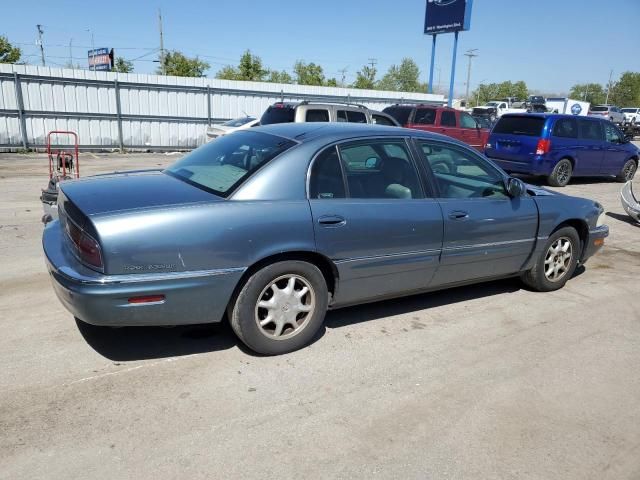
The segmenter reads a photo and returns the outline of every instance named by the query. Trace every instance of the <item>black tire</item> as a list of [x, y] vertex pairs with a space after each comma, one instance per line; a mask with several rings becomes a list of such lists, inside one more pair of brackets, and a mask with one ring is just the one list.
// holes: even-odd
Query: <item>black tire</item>
[[[577, 232], [573, 227], [563, 227], [553, 233], [547, 241], [541, 254], [532, 269], [522, 274], [521, 279], [525, 285], [536, 291], [543, 292], [553, 291], [562, 288], [573, 275], [577, 266], [578, 260], [582, 252], [581, 242]], [[571, 256], [568, 262], [566, 258], [557, 258], [559, 257], [550, 251], [557, 243], [563, 239], [569, 241], [571, 245]], [[563, 262], [563, 274], [554, 280], [550, 278], [546, 272], [548, 265], [550, 268], [557, 263]]]
[[[241, 289], [231, 309], [230, 320], [232, 328], [240, 340], [250, 349], [263, 355], [279, 355], [297, 350], [309, 344], [323, 323], [328, 304], [328, 290], [324, 276], [316, 266], [302, 261], [284, 261], [269, 265], [251, 275]], [[298, 312], [294, 316], [297, 306], [290, 306], [289, 300], [278, 300], [283, 306], [271, 310], [259, 307], [258, 303], [262, 301], [276, 305], [276, 292], [271, 286], [277, 280], [276, 287], [284, 296], [290, 278], [294, 278], [294, 290], [298, 293], [307, 287], [308, 291], [299, 302], [314, 306], [310, 312]], [[285, 323], [280, 334], [276, 334], [278, 325], [274, 320], [263, 327], [258, 323], [261, 317], [263, 321], [272, 313], [282, 322], [283, 317], [291, 320], [292, 316], [300, 325], [295, 329], [292, 324]], [[270, 333], [272, 326], [274, 331]]]
[[570, 160], [565, 158], [560, 160], [556, 165], [551, 173], [547, 179], [549, 185], [556, 187], [562, 187], [566, 186], [569, 182], [571, 178], [573, 166]]
[[625, 183], [633, 179], [637, 170], [638, 165], [636, 161], [630, 158], [624, 165], [620, 172], [616, 177], [616, 181], [621, 183]]

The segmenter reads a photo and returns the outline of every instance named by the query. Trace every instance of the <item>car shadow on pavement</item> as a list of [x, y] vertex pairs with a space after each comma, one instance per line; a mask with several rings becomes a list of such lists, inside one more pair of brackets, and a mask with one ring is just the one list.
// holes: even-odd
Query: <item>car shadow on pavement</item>
[[629, 224], [636, 227], [640, 227], [640, 223], [637, 222], [627, 215], [624, 215], [611, 212], [606, 212], [605, 215], [616, 220]]
[[113, 361], [128, 361], [172, 357], [211, 352], [229, 349], [237, 345], [237, 340], [227, 323], [181, 326], [171, 328], [153, 327], [132, 327], [114, 328], [94, 326], [76, 319], [76, 323], [81, 334], [87, 343], [99, 354]]
[[[391, 316], [405, 314], [475, 299], [483, 298], [505, 293], [513, 293], [523, 288], [516, 277], [507, 279], [464, 286], [401, 298], [383, 301], [364, 305], [344, 308], [329, 312], [324, 325], [328, 328], [338, 328], [368, 321], [380, 319]], [[582, 272], [576, 271], [576, 276]]]

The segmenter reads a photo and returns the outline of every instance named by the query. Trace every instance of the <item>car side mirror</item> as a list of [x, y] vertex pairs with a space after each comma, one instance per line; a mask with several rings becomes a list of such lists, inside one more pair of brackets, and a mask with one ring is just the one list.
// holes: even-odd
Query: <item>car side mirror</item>
[[526, 187], [523, 181], [519, 179], [513, 177], [509, 177], [506, 182], [506, 186], [507, 192], [511, 198], [515, 198], [520, 197], [524, 195], [526, 191]]

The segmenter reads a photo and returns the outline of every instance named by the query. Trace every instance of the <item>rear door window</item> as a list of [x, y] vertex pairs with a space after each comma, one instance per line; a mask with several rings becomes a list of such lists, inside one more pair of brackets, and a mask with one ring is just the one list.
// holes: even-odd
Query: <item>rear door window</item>
[[401, 139], [389, 139], [387, 140], [373, 140], [341, 145], [339, 148], [346, 176], [350, 198], [387, 199], [405, 199], [422, 198], [422, 192], [417, 172], [411, 158], [408, 147], [405, 141]]
[[578, 120], [580, 138], [587, 140], [600, 141], [604, 140], [604, 136], [601, 122], [594, 120], [594, 121], [583, 119]]
[[578, 129], [576, 120], [572, 118], [560, 118], [555, 124], [553, 130], [553, 136], [563, 138], [578, 138]]
[[353, 123], [367, 123], [367, 121], [365, 113], [358, 111], [347, 111], [347, 118], [348, 122]]
[[322, 109], [311, 109], [306, 111], [306, 119], [305, 117], [306, 122], [329, 122], [329, 114], [328, 110]]
[[456, 127], [457, 125], [455, 112], [449, 111], [442, 111], [441, 116], [441, 126], [443, 126]]
[[337, 122], [347, 122], [347, 115], [346, 111], [342, 110], [338, 110], [337, 113]]
[[436, 110], [432, 108], [420, 108], [416, 110], [415, 118], [413, 123], [423, 125], [433, 125], [435, 122], [436, 114]]
[[309, 193], [311, 199], [328, 199], [345, 198], [345, 188], [343, 176], [336, 147], [334, 146], [321, 153], [315, 160], [313, 164], [310, 176]]
[[521, 135], [539, 137], [541, 136], [545, 121], [544, 117], [522, 116], [503, 116], [498, 122], [494, 128], [492, 133], [500, 134]]

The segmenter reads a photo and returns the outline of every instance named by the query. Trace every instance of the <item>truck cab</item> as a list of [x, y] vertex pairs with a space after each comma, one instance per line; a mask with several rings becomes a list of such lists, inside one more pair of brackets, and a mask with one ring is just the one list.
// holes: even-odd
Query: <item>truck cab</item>
[[394, 117], [403, 127], [443, 134], [461, 141], [482, 152], [490, 133], [488, 129], [482, 128], [478, 123], [469, 113], [452, 108], [429, 105], [396, 105], [385, 108], [384, 112]]

